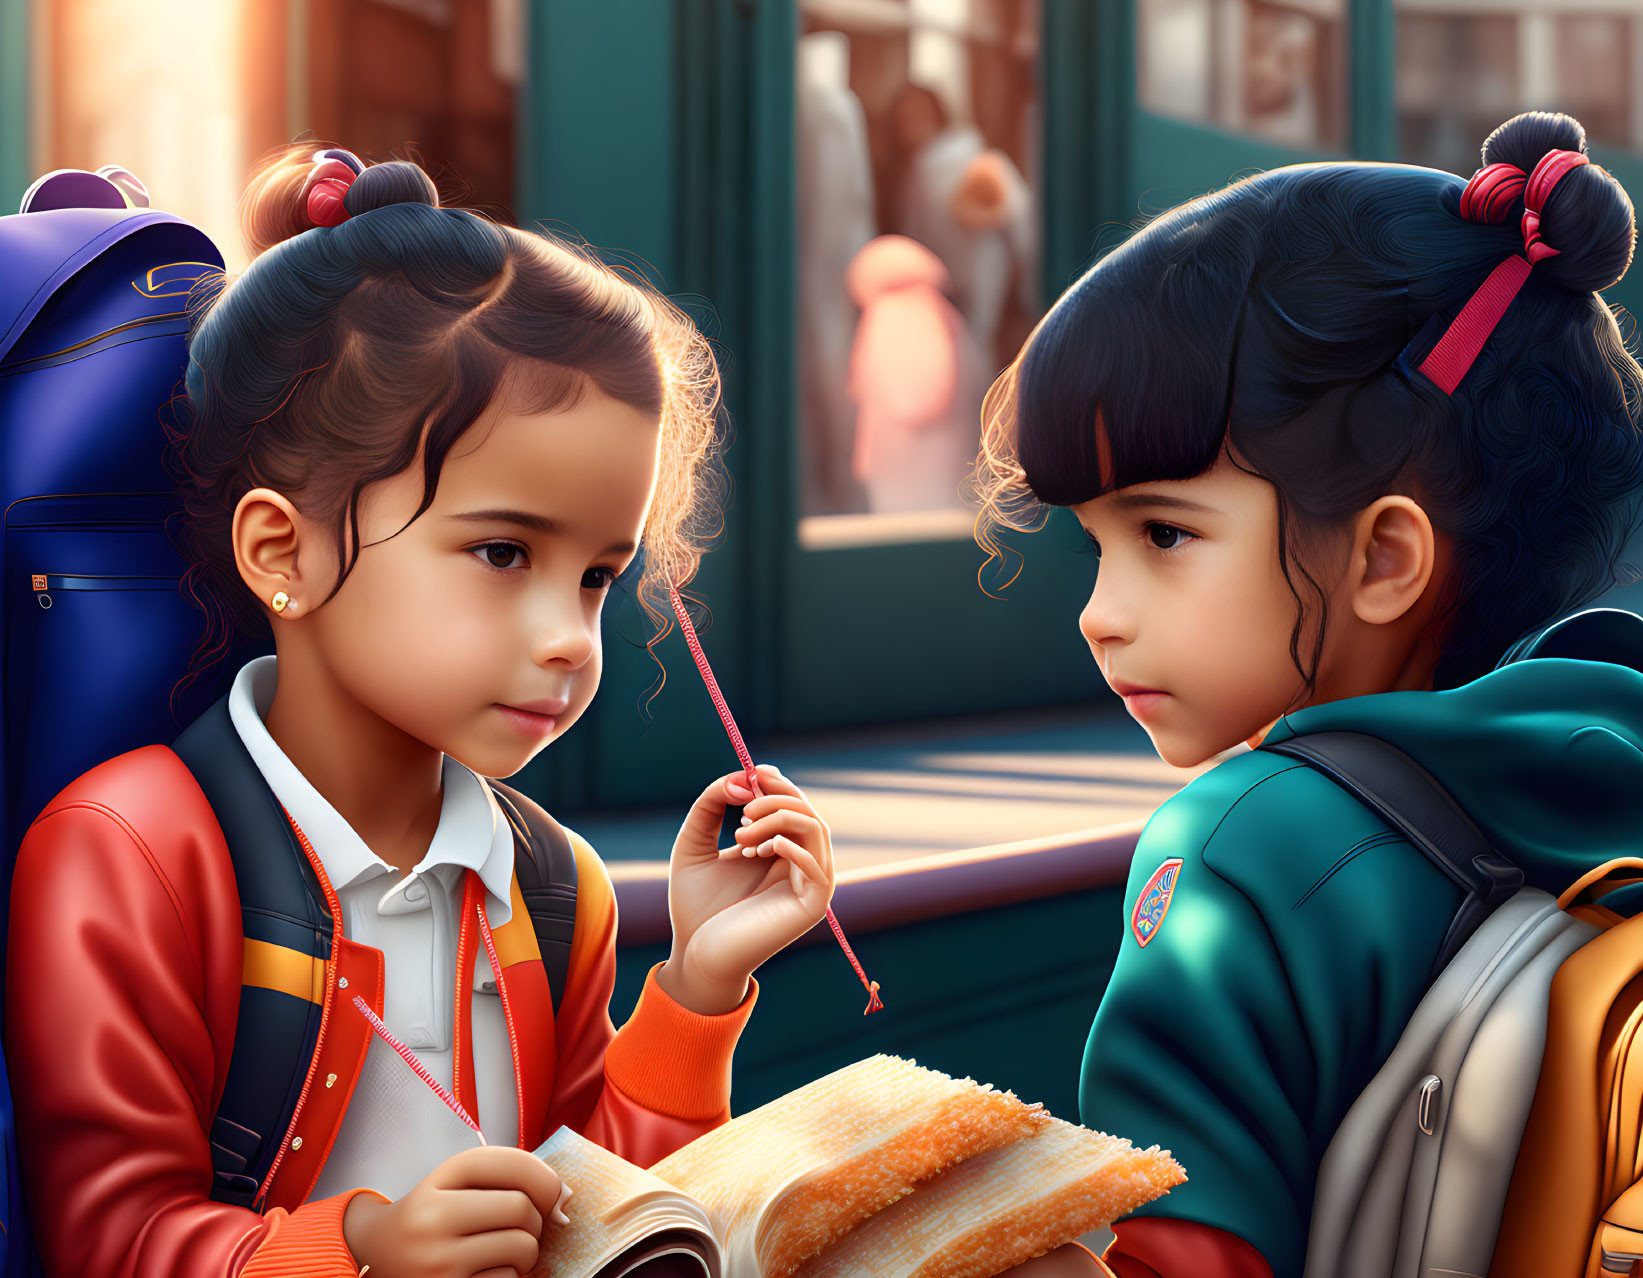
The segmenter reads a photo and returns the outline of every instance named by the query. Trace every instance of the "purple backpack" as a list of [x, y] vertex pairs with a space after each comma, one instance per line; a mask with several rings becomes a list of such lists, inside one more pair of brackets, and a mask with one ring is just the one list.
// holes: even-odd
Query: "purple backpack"
[[[58, 172], [31, 186], [18, 215], [0, 217], [0, 412], [3, 581], [4, 678], [0, 686], [0, 769], [5, 848], [0, 880], [8, 888], [18, 845], [30, 822], [58, 791], [90, 767], [139, 745], [168, 742], [217, 695], [235, 666], [227, 661], [172, 711], [172, 693], [202, 632], [202, 615], [178, 590], [184, 563], [165, 531], [176, 506], [165, 465], [162, 413], [183, 388], [187, 291], [203, 274], [222, 270], [222, 257], [206, 235], [177, 217], [148, 208], [142, 184], [119, 169]], [[20, 1195], [10, 1097], [0, 1060], [0, 1125], [3, 1129], [5, 1185], [0, 1190], [0, 1275], [29, 1273], [34, 1265]]]

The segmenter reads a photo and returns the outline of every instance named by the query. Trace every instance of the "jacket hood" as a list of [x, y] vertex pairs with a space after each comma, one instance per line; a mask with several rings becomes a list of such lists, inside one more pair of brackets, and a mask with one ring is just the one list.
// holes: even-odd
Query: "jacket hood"
[[1592, 609], [1563, 620], [1519, 642], [1492, 672], [1455, 689], [1386, 693], [1331, 702], [1297, 711], [1279, 720], [1262, 744], [1310, 732], [1355, 729], [1397, 745], [1437, 778], [1497, 848], [1523, 869], [1528, 882], [1556, 894], [1592, 867], [1615, 857], [1643, 854], [1643, 617], [1617, 609]]

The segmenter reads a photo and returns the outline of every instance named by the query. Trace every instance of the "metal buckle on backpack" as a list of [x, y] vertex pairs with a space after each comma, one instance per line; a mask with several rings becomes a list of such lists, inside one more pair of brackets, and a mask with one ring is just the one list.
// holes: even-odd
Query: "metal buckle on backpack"
[[1427, 1075], [1421, 1082], [1418, 1095], [1418, 1125], [1421, 1132], [1426, 1135], [1433, 1135], [1435, 1131], [1435, 1102], [1442, 1086], [1442, 1079], [1435, 1075]]
[[1620, 1252], [1603, 1249], [1602, 1254], [1602, 1269], [1606, 1272], [1626, 1275], [1633, 1273], [1635, 1267], [1643, 1258], [1643, 1253], [1635, 1252]]

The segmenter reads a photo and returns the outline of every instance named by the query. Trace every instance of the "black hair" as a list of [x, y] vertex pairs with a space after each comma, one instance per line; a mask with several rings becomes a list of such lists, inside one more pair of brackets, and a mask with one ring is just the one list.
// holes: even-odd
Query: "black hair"
[[[1398, 164], [1339, 163], [1286, 166], [1171, 209], [1093, 267], [1062, 296], [988, 395], [976, 482], [984, 503], [976, 538], [996, 558], [996, 527], [1041, 527], [1047, 506], [1073, 506], [1130, 484], [1191, 478], [1210, 468], [1223, 450], [1277, 489], [1281, 562], [1298, 604], [1290, 653], [1311, 688], [1328, 618], [1323, 593], [1295, 552], [1309, 532], [1338, 528], [1380, 496], [1401, 491], [1416, 497], [1456, 548], [1441, 625], [1436, 687], [1454, 686], [1487, 671], [1513, 640], [1602, 592], [1633, 524], [1636, 491], [1643, 482], [1642, 373], [1601, 296], [1628, 268], [1635, 236], [1633, 205], [1621, 185], [1595, 163], [1570, 170], [1545, 202], [1540, 233], [1561, 254], [1540, 261], [1452, 397], [1399, 358], [1414, 339], [1432, 340], [1502, 260], [1523, 250], [1519, 203], [1503, 227], [1466, 221], [1458, 213], [1463, 180], [1445, 172]], [[1582, 126], [1564, 114], [1529, 113], [1500, 126], [1484, 145], [1484, 163], [1509, 162], [1527, 174], [1550, 149], [1586, 150]], [[1321, 612], [1310, 670], [1298, 652], [1307, 604], [1289, 573], [1295, 563]]]

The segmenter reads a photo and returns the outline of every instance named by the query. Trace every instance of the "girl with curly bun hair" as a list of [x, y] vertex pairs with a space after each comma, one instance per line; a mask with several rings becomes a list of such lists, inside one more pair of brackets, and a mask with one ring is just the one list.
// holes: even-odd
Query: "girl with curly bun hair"
[[[1398, 748], [1440, 782], [1488, 840], [1502, 878], [1559, 893], [1592, 867], [1634, 850], [1643, 819], [1643, 620], [1617, 609], [1578, 610], [1612, 584], [1643, 479], [1643, 376], [1600, 295], [1628, 269], [1635, 236], [1632, 201], [1586, 154], [1583, 129], [1567, 116], [1535, 112], [1512, 119], [1489, 137], [1475, 178], [1390, 164], [1313, 164], [1270, 171], [1169, 211], [1095, 266], [1062, 296], [988, 398], [977, 481], [985, 502], [977, 539], [999, 556], [998, 530], [1039, 528], [1051, 506], [1070, 507], [1092, 543], [1097, 579], [1078, 623], [1104, 676], [1170, 764], [1218, 762], [1158, 809], [1140, 837], [1129, 878], [1120, 953], [1088, 1039], [1080, 1090], [1084, 1123], [1170, 1148], [1190, 1180], [1118, 1224], [1105, 1264], [1122, 1278], [1298, 1278], [1305, 1268], [1322, 1157], [1350, 1107], [1391, 1054], [1442, 960], [1465, 892], [1372, 807], [1314, 766], [1271, 747], [1311, 733], [1361, 733]], [[1492, 1240], [1499, 1219], [1466, 1222]]]
[[[740, 772], [707, 783], [671, 849], [673, 946], [619, 1033], [610, 1018], [616, 922], [609, 877], [587, 843], [495, 778], [512, 776], [583, 714], [600, 681], [600, 611], [613, 582], [644, 552], [637, 594], [663, 631], [667, 590], [689, 581], [717, 521], [716, 370], [707, 343], [675, 306], [576, 247], [443, 206], [421, 168], [306, 147], [275, 156], [251, 181], [244, 217], [257, 257], [242, 276], [194, 292], [185, 410], [172, 433], [191, 588], [211, 619], [195, 670], [219, 660], [235, 634], [272, 634], [275, 653], [240, 668], [229, 694], [177, 739], [105, 762], [67, 787], [29, 829], [16, 870], [6, 1008], [8, 1065], [27, 1105], [19, 1130], [47, 1275], [395, 1278], [526, 1273], [573, 1201], [533, 1150], [562, 1124], [644, 1166], [728, 1119], [729, 1059], [755, 996], [753, 969], [823, 917], [834, 881], [828, 831], [799, 789], [767, 767], [756, 799]], [[487, 1135], [411, 1119], [430, 1094], [403, 1061], [377, 1047], [357, 995]], [[244, 859], [257, 838], [291, 859], [294, 894], [270, 904], [277, 857]], [[746, 805], [738, 857], [721, 856], [717, 837], [727, 805]], [[544, 928], [538, 914], [574, 889], [574, 914]], [[540, 860], [553, 874], [522, 893], [523, 867]], [[235, 1041], [253, 1015], [261, 1037]]]

